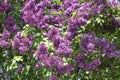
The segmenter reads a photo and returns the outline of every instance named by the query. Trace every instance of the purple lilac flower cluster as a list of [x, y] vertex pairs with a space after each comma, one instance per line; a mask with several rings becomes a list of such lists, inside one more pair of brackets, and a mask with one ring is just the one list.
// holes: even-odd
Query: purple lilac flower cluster
[[49, 53], [48, 50], [47, 46], [43, 43], [41, 43], [38, 47], [36, 53], [37, 58], [40, 60], [43, 60], [41, 59], [47, 57]]
[[[106, 0], [94, 0], [94, 4], [91, 3], [93, 2], [85, 2], [81, 4], [79, 4], [79, 0], [65, 0], [61, 1], [64, 3], [60, 4], [51, 4], [51, 0], [42, 0], [38, 3], [37, 4], [35, 0], [27, 0], [25, 4], [24, 3], [24, 7], [21, 11], [22, 20], [26, 23], [31, 25], [32, 26], [36, 26], [37, 28], [48, 29], [49, 25], [53, 25], [56, 27], [52, 27], [46, 34], [46, 35], [50, 40], [53, 44], [55, 49], [56, 54], [51, 54], [49, 51], [47, 46], [43, 43], [42, 43], [38, 46], [37, 51], [31, 51], [31, 52], [36, 54], [38, 62], [39, 63], [35, 64], [35, 68], [38, 69], [43, 65], [47, 67], [51, 70], [55, 71], [59, 74], [60, 74], [64, 75], [65, 73], [70, 74], [73, 72], [74, 68], [71, 64], [66, 63], [63, 59], [63, 58], [68, 59], [72, 55], [73, 51], [71, 47], [72, 42], [73, 38], [77, 35], [77, 29], [81, 27], [82, 26], [86, 26], [89, 19], [93, 16], [99, 15], [99, 14], [103, 12], [105, 8], [108, 4]], [[100, 56], [104, 57], [103, 54], [109, 58], [120, 56], [120, 51], [116, 49], [116, 45], [112, 43], [109, 43], [107, 39], [103, 38], [97, 38], [94, 33], [90, 34], [82, 34], [82, 40], [79, 45], [81, 49], [84, 52], [78, 54], [76, 58], [75, 59], [77, 66], [82, 68], [85, 70], [90, 71], [97, 70], [100, 65], [101, 65], [101, 61], [99, 57], [94, 59], [93, 61], [89, 62], [86, 61], [86, 57], [83, 53], [87, 53], [91, 55], [95, 54], [97, 52]], [[19, 27], [15, 24], [13, 16], [7, 15], [7, 17], [4, 22], [3, 26], [4, 30], [0, 39], [0, 46], [3, 48], [9, 48], [11, 45], [11, 41], [10, 37], [18, 28]], [[23, 32], [16, 32], [18, 33], [14, 36], [13, 45], [12, 45], [15, 50], [21, 54], [25, 53], [31, 49], [33, 39], [31, 35], [25, 36], [23, 36]], [[6, 2], [0, 2], [0, 14], [5, 12], [8, 13], [12, 10], [11, 9], [10, 5]], [[67, 28], [67, 32], [65, 36], [63, 37], [61, 36], [61, 32], [58, 28], [65, 27], [66, 27], [66, 23], [68, 25]], [[56, 75], [52, 75], [49, 80], [58, 80], [57, 76]], [[19, 74], [24, 68], [23, 66], [19, 66], [18, 69]], [[118, 21], [114, 18], [112, 19], [114, 23], [115, 24], [120, 25]], [[116, 6], [117, 6], [117, 3], [113, 3], [113, 1], [109, 3], [109, 5]], [[62, 13], [61, 14], [58, 12], [62, 11]], [[56, 13], [53, 15], [54, 11]]]
[[62, 58], [60, 58], [57, 56], [53, 55], [49, 55], [48, 50], [44, 43], [41, 43], [38, 48], [36, 54], [37, 57], [39, 61], [40, 61], [47, 67], [51, 69], [49, 70], [55, 69], [59, 74], [63, 74], [67, 73], [69, 74], [75, 69], [71, 66], [73, 65], [67, 64], [69, 65], [64, 65], [64, 60], [63, 62]]
[[[59, 11], [62, 10], [62, 6], [58, 4], [51, 4], [51, 0], [45, 0], [38, 2], [40, 3], [35, 3], [35, 0], [30, 0], [26, 2], [24, 7], [21, 11], [22, 18], [24, 22], [31, 25], [32, 26], [37, 26], [35, 27], [45, 29], [49, 27], [49, 25], [55, 25], [57, 24], [58, 26], [62, 26], [63, 19], [63, 15], [59, 14]], [[55, 13], [58, 15], [53, 15], [53, 13]]]
[[23, 67], [22, 65], [18, 67], [18, 73], [21, 73], [24, 68], [24, 65]]
[[31, 0], [27, 1], [24, 5], [24, 7], [21, 11], [22, 18], [26, 24], [27, 23], [30, 24], [32, 26], [36, 26], [38, 28], [43, 28], [44, 29], [49, 27], [47, 26], [49, 26], [47, 22], [49, 22], [50, 16], [46, 16], [48, 15], [44, 16], [45, 12], [45, 11], [47, 7], [48, 6], [52, 3], [51, 2], [50, 0], [44, 0], [39, 3], [37, 3], [36, 5], [35, 0]]
[[109, 43], [107, 39], [103, 38], [102, 39], [100, 38], [95, 37], [95, 34], [83, 34], [82, 37], [82, 41], [80, 43], [80, 47], [83, 51], [87, 53], [94, 54], [95, 50], [99, 50], [99, 53], [105, 54], [106, 55], [110, 58], [118, 56], [120, 56], [120, 50], [119, 52], [116, 48], [116, 45], [112, 43]]
[[16, 51], [22, 54], [29, 50], [32, 45], [32, 40], [33, 40], [29, 34], [27, 37], [22, 36], [22, 32], [17, 32], [17, 33], [14, 37], [13, 44], [13, 48], [16, 50], [18, 50]]
[[92, 13], [93, 11], [94, 13], [99, 14], [106, 11], [106, 7], [109, 6], [114, 7], [115, 8], [113, 9], [118, 8], [119, 1], [117, 0], [94, 0], [94, 5], [92, 9]]
[[111, 20], [111, 24], [109, 25], [113, 28], [119, 28], [120, 26], [120, 18], [112, 17]]
[[70, 74], [74, 71], [74, 67], [70, 64], [66, 64], [68, 65], [60, 65], [56, 67], [56, 70], [59, 74], [64, 75], [65, 73]]
[[109, 5], [114, 7], [118, 7], [118, 5], [119, 1], [117, 0], [110, 0], [109, 3]]
[[107, 11], [105, 9], [107, 5], [107, 2], [104, 0], [102, 0], [104, 1], [100, 3], [102, 4], [97, 3], [97, 2], [92, 6], [91, 11], [92, 15], [94, 15], [95, 16], [100, 14], [101, 13]]
[[80, 67], [84, 69], [85, 70], [90, 71], [97, 70], [101, 64], [100, 58], [97, 58], [95, 59], [91, 62], [90, 63], [86, 62], [85, 58], [86, 60], [86, 58], [84, 54], [80, 53], [79, 53], [76, 58], [75, 61], [78, 67]]
[[[79, 4], [79, 0], [70, 0], [72, 1], [66, 0], [62, 1], [62, 4], [51, 4], [51, 1], [49, 0], [40, 1], [39, 3], [35, 3], [35, 0], [30, 0], [26, 2], [24, 7], [21, 11], [22, 15], [22, 20], [23, 18], [24, 22], [29, 24], [33, 26], [36, 26], [38, 28], [47, 28], [51, 25], [59, 26], [62, 27], [66, 26], [66, 22], [68, 25], [68, 27], [66, 35], [66, 39], [71, 40], [77, 35], [77, 30], [80, 26], [84, 26], [87, 25], [88, 20], [93, 16], [94, 16], [98, 15], [104, 11], [105, 11], [105, 9], [108, 4], [109, 3], [105, 0], [94, 0], [94, 4], [92, 4], [92, 1], [88, 2], [85, 2], [81, 4]], [[57, 14], [58, 15], [53, 15], [53, 13]], [[48, 11], [47, 13], [45, 12], [46, 10]], [[62, 13], [59, 12], [63, 11], [62, 12]], [[46, 9], [50, 9], [48, 10]]]
[[11, 44], [11, 40], [9, 39], [10, 37], [10, 32], [8, 30], [4, 30], [2, 34], [2, 38], [0, 38], [0, 47], [5, 48], [9, 48]]
[[105, 7], [105, 5], [101, 4], [102, 5], [97, 5], [97, 3], [93, 5], [91, 2], [84, 2], [86, 3], [82, 3], [82, 4], [78, 6], [76, 10], [77, 10], [74, 16], [71, 16], [68, 20], [68, 27], [66, 37], [68, 40], [72, 40], [77, 34], [77, 30], [79, 27], [87, 25], [88, 20], [93, 16], [99, 15], [102, 11], [103, 13], [103, 11]]
[[79, 1], [80, 0], [74, 0], [68, 1], [70, 0], [64, 0], [63, 3], [64, 15], [67, 16], [71, 16], [75, 9], [76, 9], [80, 6]]
[[56, 75], [52, 75], [49, 80], [58, 80], [58, 77]]
[[10, 15], [8, 15], [4, 22], [3, 27], [11, 33], [11, 34], [15, 32], [18, 28], [18, 27], [14, 21], [14, 18]]
[[107, 0], [94, 0], [94, 3], [98, 4], [96, 5], [106, 4], [107, 2]]
[[36, 64], [35, 65], [35, 69], [40, 69], [41, 67], [42, 66], [38, 63]]
[[[80, 5], [78, 2], [80, 1], [78, 0], [77, 0], [74, 2], [74, 0], [73, 1], [73, 2], [68, 0], [65, 0], [64, 3], [65, 5], [66, 3], [65, 7], [67, 8], [66, 11], [63, 12], [70, 14], [69, 15], [68, 19], [67, 17], [68, 27], [66, 37], [68, 40], [72, 40], [77, 34], [77, 30], [79, 27], [87, 25], [88, 20], [93, 16], [96, 16], [102, 13], [102, 12], [106, 13], [105, 10], [106, 12], [106, 7], [109, 6], [109, 2], [106, 0], [94, 0], [94, 4], [93, 5], [91, 0], [91, 2], [85, 2]], [[111, 3], [114, 4], [112, 5], [117, 4], [117, 1], [115, 3]], [[74, 4], [74, 8], [73, 6]], [[117, 23], [118, 25], [118, 22]]]
[[[8, 15], [7, 16], [2, 26], [3, 26], [4, 29], [2, 33], [2, 38], [0, 38], [0, 47], [5, 48], [9, 48], [11, 45], [11, 41], [10, 37], [14, 31], [15, 32], [18, 28], [19, 27], [15, 24], [14, 19], [12, 16]], [[8, 14], [11, 10], [12, 12], [12, 8], [10, 4], [6, 1], [1, 1], [0, 4], [0, 14], [5, 14], [3, 13]]]
[[4, 30], [2, 34], [2, 38], [0, 38], [0, 46], [3, 48], [9, 48], [11, 45], [11, 41], [10, 37], [15, 31], [16, 33], [16, 31], [18, 28], [19, 27], [15, 24], [14, 19], [13, 17], [9, 15], [9, 17], [8, 15], [4, 22], [2, 26], [3, 26]]
[[[86, 19], [82, 17], [79, 17], [75, 18], [70, 18], [69, 21], [69, 26], [67, 30], [66, 38], [69, 40], [71, 40], [77, 35], [77, 31], [78, 27], [82, 26], [87, 24], [87, 19]], [[78, 10], [79, 10], [79, 9], [78, 8]]]
[[46, 35], [49, 39], [51, 39], [52, 42], [56, 50], [57, 51], [55, 52], [61, 56], [70, 57], [71, 53], [72, 55], [72, 50], [70, 46], [71, 44], [71, 42], [64, 37], [61, 37], [60, 33], [61, 34], [58, 28], [52, 28], [51, 31], [50, 29]]
[[6, 1], [1, 1], [0, 4], [0, 14], [5, 13], [9, 14], [8, 13], [12, 10], [12, 8], [8, 2]]

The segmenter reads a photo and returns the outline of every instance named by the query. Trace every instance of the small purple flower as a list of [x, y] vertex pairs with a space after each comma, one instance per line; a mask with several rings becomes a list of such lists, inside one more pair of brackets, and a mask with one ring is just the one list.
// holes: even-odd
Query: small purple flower
[[66, 71], [64, 70], [66, 70], [65, 67], [66, 66], [61, 65], [57, 65], [56, 69], [57, 73], [62, 74], [60, 75], [64, 75]]
[[117, 7], [118, 7], [119, 1], [117, 0], [110, 0], [109, 4], [112, 6]]
[[96, 47], [95, 40], [95, 34], [93, 33], [89, 34], [88, 35], [86, 34], [82, 34], [81, 38], [82, 36], [82, 41], [80, 43], [80, 48], [84, 51], [88, 53], [93, 53], [93, 51], [94, 51]]
[[78, 66], [82, 68], [84, 68], [87, 64], [85, 62], [85, 58], [84, 54], [80, 53], [79, 53], [75, 59], [75, 61], [77, 65]]
[[23, 66], [19, 66], [17, 71], [19, 72], [17, 73], [21, 73], [24, 68]]
[[7, 41], [3, 40], [0, 38], [0, 47], [5, 48], [10, 48], [11, 44], [10, 40]]
[[20, 46], [18, 49], [18, 50], [21, 54], [26, 52], [27, 50], [28, 49], [24, 46]]
[[87, 19], [81, 17], [79, 18], [78, 19], [78, 24], [82, 26], [86, 25], [87, 23]]
[[107, 3], [107, 0], [94, 0], [94, 3], [98, 5], [105, 4]]
[[71, 41], [77, 33], [67, 32], [67, 34], [65, 36], [66, 39]]
[[78, 3], [80, 1], [78, 0], [73, 0], [73, 3]]
[[31, 37], [28, 37], [32, 35], [28, 35], [27, 37], [22, 36], [22, 32], [17, 32], [17, 33], [14, 37], [13, 44], [13, 48], [17, 50], [17, 52], [20, 52], [21, 54], [24, 53], [29, 50], [32, 45], [32, 40], [28, 38], [30, 38]]
[[10, 4], [6, 1], [1, 1], [0, 4], [0, 14], [4, 13], [5, 11], [7, 14], [11, 11], [11, 7]]
[[74, 71], [74, 67], [72, 65], [68, 64], [69, 65], [65, 65], [65, 66], [66, 71], [65, 69], [66, 73], [70, 74]]
[[119, 58], [120, 54], [120, 50], [116, 50], [114, 56], [115, 57], [117, 57], [118, 56]]
[[72, 3], [72, 8], [75, 9], [77, 9], [80, 5], [78, 3], [74, 3], [73, 5]]
[[38, 55], [40, 54], [36, 54], [36, 55], [38, 59], [39, 60], [44, 63], [45, 62], [47, 61], [49, 57], [47, 56], [49, 55], [42, 54]]
[[48, 50], [47, 46], [43, 43], [41, 43], [38, 48], [37, 50], [38, 50], [37, 54], [40, 54], [38, 55], [43, 54], [47, 55], [48, 54]]
[[53, 9], [58, 10], [61, 8], [61, 5], [57, 4], [53, 4], [52, 7]]
[[51, 20], [53, 24], [59, 24], [61, 22], [63, 17], [61, 16], [63, 15], [56, 15], [58, 16], [53, 16]]
[[45, 66], [50, 68], [51, 69], [52, 69], [57, 66], [63, 64], [63, 60], [62, 59], [57, 57], [58, 56], [52, 56], [54, 55], [47, 57], [43, 59], [42, 58], [42, 62]]
[[88, 43], [87, 48], [89, 53], [90, 52], [91, 54], [91, 51], [92, 53], [95, 48], [95, 44], [91, 43]]
[[119, 28], [120, 26], [120, 20], [119, 22], [120, 18], [114, 17], [111, 18], [111, 24], [112, 22], [111, 27], [114, 28]]
[[84, 68], [89, 71], [95, 70], [99, 69], [98, 68], [101, 64], [101, 62], [99, 58], [94, 59], [91, 63], [87, 63], [89, 64]]
[[105, 45], [103, 50], [106, 55], [110, 58], [114, 57], [116, 49], [116, 45], [114, 44], [110, 44], [110, 43], [106, 45]]
[[10, 32], [8, 30], [4, 30], [2, 34], [2, 39], [4, 40], [8, 40], [10, 36]]
[[74, 8], [73, 7], [69, 7], [64, 11], [64, 15], [69, 16], [71, 15], [74, 10]]
[[29, 48], [32, 44], [32, 40], [31, 42], [29, 38], [21, 38], [20, 40], [22, 44], [23, 42], [24, 46], [29, 46]]
[[56, 53], [62, 56], [70, 57], [71, 53], [72, 55], [73, 50], [68, 46], [64, 43], [60, 43], [58, 48], [56, 52], [58, 52]]
[[40, 64], [38, 63], [36, 64], [35, 65], [35, 69], [39, 69], [40, 68]]
[[13, 17], [9, 15], [5, 20], [3, 26], [3, 27], [11, 33], [14, 33], [18, 28], [19, 27], [15, 24], [14, 19]]
[[49, 80], [59, 80], [57, 76], [56, 75], [52, 75]]
[[54, 46], [56, 50], [59, 46], [59, 45], [63, 40], [63, 38], [59, 35], [54, 35], [52, 39], [52, 41], [54, 45]]
[[45, 22], [50, 22], [51, 18], [51, 16], [49, 15], [45, 15], [43, 19]]
[[50, 29], [46, 35], [48, 38], [52, 39], [54, 35], [60, 35], [60, 33], [59, 29], [54, 27], [53, 29], [52, 27], [51, 31]]
[[58, 59], [58, 57], [56, 56], [50, 56], [47, 60], [42, 63], [46, 64], [44, 65], [50, 68], [51, 69], [56, 66]]

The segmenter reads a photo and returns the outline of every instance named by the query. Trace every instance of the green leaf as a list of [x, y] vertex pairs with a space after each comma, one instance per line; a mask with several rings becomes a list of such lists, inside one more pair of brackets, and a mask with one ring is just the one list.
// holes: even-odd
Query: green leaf
[[14, 59], [16, 61], [23, 61], [23, 57], [21, 56], [14, 56], [13, 60]]
[[54, 16], [56, 16], [58, 13], [54, 11], [53, 11], [50, 13]]
[[28, 32], [23, 31], [21, 34], [22, 37], [27, 37], [28, 36]]

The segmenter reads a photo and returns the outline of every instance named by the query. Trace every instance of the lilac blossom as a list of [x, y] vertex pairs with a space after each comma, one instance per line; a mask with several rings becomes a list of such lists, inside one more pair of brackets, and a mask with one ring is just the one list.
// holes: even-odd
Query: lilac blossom
[[101, 62], [99, 58], [94, 59], [90, 64], [89, 62], [85, 68], [85, 70], [91, 71], [96, 70], [98, 69], [101, 64]]
[[4, 30], [2, 34], [2, 39], [4, 40], [8, 40], [10, 36], [10, 32], [8, 30]]
[[9, 39], [10, 37], [10, 32], [8, 30], [4, 30], [2, 34], [2, 38], [0, 38], [0, 47], [5, 48], [10, 48], [11, 44], [11, 40]]
[[52, 75], [49, 80], [59, 80], [57, 76], [56, 75]]
[[88, 65], [85, 63], [85, 59], [86, 59], [84, 55], [85, 54], [79, 53], [75, 59], [76, 64], [80, 67], [83, 68], [86, 66]]
[[38, 69], [42, 66], [38, 63], [36, 64], [35, 65], [35, 69]]
[[43, 54], [47, 55], [48, 54], [48, 50], [47, 46], [43, 43], [41, 43], [38, 48], [37, 50], [37, 54], [40, 54], [38, 55]]
[[18, 28], [17, 24], [14, 22], [14, 18], [13, 17], [9, 15], [9, 17], [8, 15], [4, 22], [3, 27], [11, 33], [11, 34], [15, 32]]
[[48, 38], [52, 39], [54, 37], [52, 36], [59, 35], [60, 35], [60, 30], [59, 29], [54, 27], [53, 29], [52, 27], [51, 31], [50, 29], [46, 35]]
[[10, 48], [11, 44], [11, 42], [12, 41], [8, 40], [7, 41], [0, 38], [0, 47], [5, 48]]
[[9, 13], [12, 9], [10, 5], [7, 1], [1, 1], [0, 4], [0, 14], [4, 13], [6, 13], [4, 12]]
[[49, 24], [46, 22], [49, 20], [45, 20], [44, 17], [44, 15], [45, 17], [44, 12], [47, 7], [47, 6], [51, 4], [51, 1], [49, 0], [40, 1], [39, 3], [35, 3], [35, 0], [28, 0], [30, 1], [26, 1], [26, 3], [24, 5], [23, 9], [21, 10], [21, 14], [22, 20], [26, 23], [32, 25], [30, 26], [35, 26], [39, 29], [40, 28], [45, 29], [49, 27]]
[[57, 65], [56, 69], [57, 73], [60, 73], [58, 74], [64, 75], [65, 73], [70, 74], [73, 72], [74, 68], [72, 65], [68, 64], [66, 65]]
[[116, 54], [117, 49], [116, 46], [117, 48], [116, 44], [112, 43], [109, 43], [107, 39], [105, 38], [96, 38], [95, 35], [88, 34], [84, 34], [80, 37], [82, 37], [82, 41], [80, 43], [80, 48], [84, 51], [88, 53], [92, 53], [93, 55], [94, 51], [95, 50], [99, 50], [99, 52], [101, 52], [110, 58], [114, 57]]
[[23, 66], [19, 66], [18, 69], [18, 73], [21, 73], [24, 68]]
[[110, 6], [118, 7], [119, 1], [117, 0], [110, 0], [109, 2]]
[[22, 36], [22, 32], [17, 32], [17, 33], [14, 37], [13, 44], [13, 48], [17, 50], [18, 52], [22, 54], [29, 50], [32, 45], [32, 40], [28, 37], [24, 37]]
[[58, 48], [56, 52], [58, 52], [56, 53], [62, 56], [70, 57], [70, 56], [72, 53], [73, 52], [71, 48], [64, 43], [60, 43]]

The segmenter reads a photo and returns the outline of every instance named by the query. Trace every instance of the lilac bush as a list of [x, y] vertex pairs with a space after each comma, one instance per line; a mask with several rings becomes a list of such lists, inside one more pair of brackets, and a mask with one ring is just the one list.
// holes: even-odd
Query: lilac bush
[[120, 44], [119, 38], [120, 30], [120, 4], [118, 0], [17, 0], [13, 1], [5, 0], [0, 0], [0, 18], [1, 16], [0, 23], [1, 26], [0, 31], [0, 58], [1, 56], [0, 63], [0, 70], [3, 70], [0, 73], [0, 79], [3, 80], [81, 80], [92, 80], [96, 79], [101, 80], [119, 80], [120, 70], [120, 48], [119, 44]]

